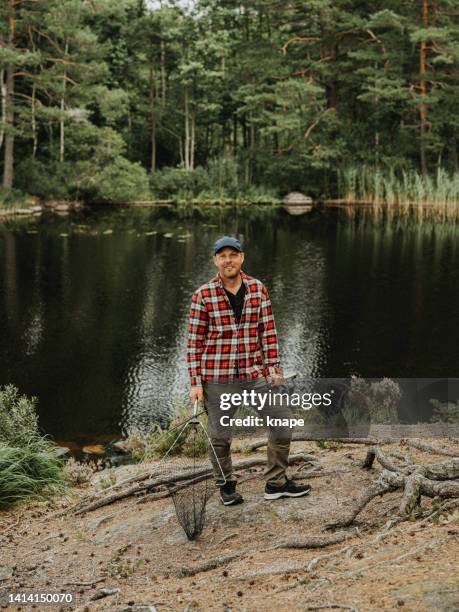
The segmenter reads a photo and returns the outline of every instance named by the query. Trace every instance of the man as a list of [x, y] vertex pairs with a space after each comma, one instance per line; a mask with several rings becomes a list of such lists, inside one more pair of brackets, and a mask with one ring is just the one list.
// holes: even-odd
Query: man
[[[243, 498], [236, 490], [236, 479], [233, 475], [230, 450], [231, 444], [231, 430], [220, 421], [223, 414], [232, 417], [238, 408], [232, 405], [229, 412], [221, 412], [221, 398], [223, 394], [237, 394], [254, 392], [253, 397], [269, 393], [268, 382], [275, 386], [281, 385], [283, 381], [279, 360], [277, 334], [268, 292], [262, 283], [241, 271], [244, 255], [240, 242], [236, 238], [225, 236], [216, 241], [213, 251], [213, 260], [218, 270], [218, 274], [193, 294], [190, 313], [187, 349], [187, 358], [191, 385], [190, 396], [191, 401], [203, 401], [208, 415], [209, 433], [216, 454], [211, 453], [216, 482], [220, 489], [221, 502], [225, 505], [243, 503]], [[267, 456], [265, 499], [277, 499], [283, 497], [301, 497], [310, 491], [309, 485], [297, 485], [286, 477], [291, 436], [291, 429], [287, 427], [270, 427]], [[278, 403], [272, 406], [266, 402], [258, 415], [280, 418], [289, 418], [291, 414], [288, 407]], [[256, 409], [257, 405], [252, 402], [250, 407]]]

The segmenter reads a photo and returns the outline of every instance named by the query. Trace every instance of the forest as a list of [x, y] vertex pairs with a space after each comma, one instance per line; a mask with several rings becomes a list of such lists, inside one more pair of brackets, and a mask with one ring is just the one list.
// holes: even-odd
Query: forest
[[1, 107], [0, 136], [1, 204], [27, 197], [115, 202], [146, 199], [226, 198], [270, 201], [296, 189], [316, 198], [379, 199], [389, 203], [402, 200], [438, 202], [457, 205], [459, 194], [458, 152], [459, 122], [457, 101], [459, 96], [459, 8], [455, 0], [334, 0], [198, 0], [190, 2], [129, 0], [1, 0], [0, 59]]

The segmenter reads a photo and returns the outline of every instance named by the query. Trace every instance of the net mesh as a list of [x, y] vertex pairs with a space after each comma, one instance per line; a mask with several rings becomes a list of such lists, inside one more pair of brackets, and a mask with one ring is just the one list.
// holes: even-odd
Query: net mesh
[[168, 491], [173, 502], [177, 519], [190, 541], [197, 538], [202, 532], [205, 525], [206, 507], [208, 501], [216, 490], [214, 482], [214, 469], [218, 473], [221, 468], [206, 430], [205, 423], [202, 423], [200, 418], [191, 416], [182, 426], [176, 428], [174, 432], [168, 432], [164, 452], [159, 466], [155, 473], [156, 477], [161, 481], [161, 486]]

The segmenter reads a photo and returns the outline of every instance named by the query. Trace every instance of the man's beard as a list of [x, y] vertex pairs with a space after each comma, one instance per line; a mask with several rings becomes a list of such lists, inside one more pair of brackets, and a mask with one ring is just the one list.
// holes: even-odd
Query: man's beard
[[225, 269], [223, 271], [223, 275], [227, 278], [233, 278], [237, 277], [240, 273], [240, 270], [236, 268], [231, 268], [231, 270]]

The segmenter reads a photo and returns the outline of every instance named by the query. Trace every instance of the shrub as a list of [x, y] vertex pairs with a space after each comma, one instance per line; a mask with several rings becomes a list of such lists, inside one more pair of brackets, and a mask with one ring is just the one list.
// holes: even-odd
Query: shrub
[[431, 399], [430, 402], [434, 407], [433, 413], [430, 421], [433, 423], [438, 422], [447, 423], [451, 423], [455, 424], [459, 423], [459, 401], [453, 402], [442, 402], [436, 399]]
[[31, 199], [29, 195], [18, 189], [9, 189], [7, 190], [0, 186], [0, 208], [9, 209], [7, 208], [26, 207], [31, 204]]
[[55, 161], [46, 161], [46, 163], [40, 160], [31, 158], [26, 158], [19, 163], [16, 170], [16, 185], [25, 192], [44, 199], [65, 199], [70, 196], [71, 184], [72, 165], [66, 162], [62, 163]]
[[109, 471], [108, 469], [106, 476], [100, 479], [98, 483], [98, 486], [100, 490], [107, 489], [115, 485], [117, 481], [116, 471], [114, 469], [110, 469]]
[[24, 446], [32, 442], [36, 442], [41, 438], [38, 426], [38, 417], [36, 413], [37, 398], [33, 397], [29, 398], [24, 395], [20, 395], [18, 389], [12, 385], [8, 385], [0, 388], [0, 445], [6, 446], [19, 447]]
[[[172, 418], [167, 428], [163, 429], [157, 426], [151, 431], [145, 434], [135, 431], [130, 434], [127, 441], [127, 449], [130, 451], [133, 458], [139, 461], [147, 461], [151, 459], [163, 458], [167, 452], [169, 457], [178, 456], [206, 456], [208, 442], [206, 434], [201, 427], [197, 427], [197, 435], [190, 437], [190, 428], [187, 427], [182, 434], [182, 429], [183, 425], [191, 416], [189, 408], [183, 405], [178, 410], [175, 417]], [[200, 415], [199, 419], [205, 429], [207, 419], [206, 415]]]
[[122, 157], [118, 157], [110, 164], [101, 169], [98, 175], [96, 194], [95, 194], [98, 199], [111, 202], [126, 202], [132, 200], [146, 198], [150, 196], [149, 189], [148, 177], [144, 168], [138, 163], [131, 162]]
[[158, 171], [153, 174], [150, 179], [151, 190], [156, 197], [162, 199], [174, 198], [181, 199], [187, 199], [196, 197], [203, 192], [210, 189], [211, 185], [208, 174], [204, 168], [199, 167], [193, 170], [187, 170], [183, 168], [165, 168]]
[[343, 411], [347, 423], [351, 423], [355, 424], [367, 422], [392, 424], [397, 422], [398, 412], [398, 408], [401, 397], [401, 391], [399, 385], [395, 382], [388, 378], [384, 378], [380, 381], [368, 383], [365, 379], [354, 376], [352, 376], [349, 390], [346, 398], [345, 407]]
[[67, 462], [64, 468], [64, 472], [70, 484], [75, 485], [86, 485], [89, 483], [94, 472], [94, 466], [76, 461], [72, 456]]

